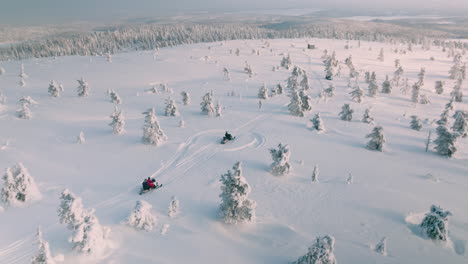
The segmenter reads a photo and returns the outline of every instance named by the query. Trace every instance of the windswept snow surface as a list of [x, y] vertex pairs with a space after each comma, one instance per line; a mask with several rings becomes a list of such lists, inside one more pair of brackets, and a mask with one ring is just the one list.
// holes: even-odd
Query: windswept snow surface
[[[350, 42], [351, 49], [344, 49], [345, 41], [308, 39], [284, 40], [269, 40], [271, 47], [258, 40], [198, 44], [162, 49], [157, 52], [135, 52], [112, 55], [112, 64], [103, 57], [64, 57], [0, 63], [7, 71], [0, 77], [0, 86], [7, 98], [6, 106], [0, 114], [0, 142], [9, 142], [0, 149], [0, 169], [5, 169], [21, 161], [39, 185], [44, 199], [20, 208], [6, 208], [0, 212], [0, 264], [27, 263], [36, 251], [34, 234], [37, 227], [42, 226], [44, 238], [49, 241], [52, 254], [64, 258], [63, 263], [288, 263], [305, 254], [315, 237], [329, 234], [336, 238], [335, 255], [338, 263], [467, 263], [466, 244], [468, 237], [468, 139], [458, 139], [456, 157], [448, 159], [424, 150], [428, 131], [436, 128], [431, 120], [437, 119], [448, 101], [454, 83], [446, 77], [453, 61], [437, 47], [425, 52], [417, 45], [406, 55], [390, 52], [395, 46], [380, 43]], [[111, 228], [111, 246], [101, 258], [90, 258], [74, 253], [67, 240], [71, 232], [58, 223], [57, 211], [60, 193], [65, 187], [82, 197], [85, 208], [95, 208], [100, 223]], [[389, 94], [378, 94], [376, 98], [365, 97], [361, 105], [351, 101], [347, 84], [348, 70], [342, 61], [351, 54], [357, 71], [376, 71], [379, 89], [386, 74], [393, 75], [395, 59], [399, 59], [412, 86], [421, 67], [426, 67], [425, 85], [420, 93], [428, 95], [431, 103], [414, 105], [410, 100], [411, 94], [403, 95], [397, 87]], [[220, 177], [237, 161], [242, 161], [245, 177], [253, 189], [249, 198], [257, 202], [256, 223], [231, 227], [221, 223], [217, 215], [220, 199]], [[310, 80], [313, 109], [303, 118], [291, 116], [286, 109], [290, 99], [285, 94], [265, 100], [259, 110], [257, 92], [264, 81], [270, 89], [278, 83], [284, 84], [290, 72], [282, 68], [274, 73], [272, 67], [280, 64], [281, 58], [289, 52], [293, 63], [305, 69]], [[433, 203], [453, 213], [449, 220], [449, 247], [424, 239], [413, 227]], [[149, 202], [158, 218], [158, 226], [151, 232], [137, 231], [122, 224], [139, 198]], [[321, 58], [322, 49], [335, 50], [342, 68], [342, 77], [332, 80], [337, 94], [327, 102], [317, 102], [320, 89], [328, 87]], [[143, 111], [155, 107], [161, 127], [169, 138], [166, 143], [157, 147], [141, 144]], [[271, 161], [269, 150], [279, 143], [288, 144], [291, 150], [292, 174], [276, 178], [268, 172]], [[366, 150], [366, 137], [375, 126], [360, 122], [364, 110], [370, 106], [376, 124], [383, 127], [387, 143], [383, 152]], [[106, 92], [109, 88], [118, 92], [123, 102], [119, 107], [126, 118], [125, 134], [115, 136], [108, 124], [114, 108]], [[223, 107], [223, 117], [209, 117], [200, 113], [201, 97], [210, 90]], [[30, 120], [18, 119], [15, 114], [21, 96], [30, 96], [40, 104], [30, 106], [33, 116]], [[152, 175], [165, 186], [142, 196], [138, 196], [141, 180]], [[176, 100], [181, 117], [164, 116], [164, 102], [170, 96]], [[328, 131], [319, 134], [310, 129], [310, 120], [318, 111]], [[48, 97], [47, 88], [52, 79], [63, 84], [65, 89], [59, 98]], [[76, 94], [77, 80], [82, 77], [90, 84], [90, 96], [80, 99]], [[166, 215], [169, 202], [174, 194], [180, 202], [180, 214], [172, 220]], [[344, 103], [349, 103], [354, 111], [353, 122], [340, 121], [338, 115]], [[155, 94], [147, 92], [152, 83], [167, 83], [174, 93], [160, 92]], [[371, 249], [383, 237], [387, 237], [388, 256], [379, 255]], [[427, 120], [420, 132], [409, 129], [411, 114]], [[20, 62], [28, 75], [26, 88], [18, 85]], [[443, 95], [434, 94], [435, 80], [447, 81]], [[222, 146], [220, 140], [226, 130], [238, 138]], [[190, 92], [191, 104], [185, 107], [181, 101], [180, 91]], [[312, 184], [311, 175], [315, 165], [320, 166], [320, 181]], [[250, 80], [243, 70], [245, 60], [251, 65], [255, 74]], [[466, 82], [464, 103], [454, 103], [456, 109], [468, 111]], [[80, 131], [84, 132], [86, 144], [75, 144]], [[230, 69], [231, 81], [223, 80], [223, 67]], [[317, 50], [304, 50], [307, 41], [318, 46]], [[377, 61], [381, 46], [385, 52], [385, 62]], [[353, 178], [353, 184], [345, 184], [350, 172]], [[178, 127], [181, 118], [185, 121], [185, 128]], [[361, 87], [367, 92], [367, 84], [360, 82]], [[252, 49], [260, 50], [260, 55], [252, 54]], [[439, 181], [427, 178], [430, 173]], [[239, 56], [234, 55], [237, 48], [241, 51]], [[233, 90], [236, 96], [227, 96]]]

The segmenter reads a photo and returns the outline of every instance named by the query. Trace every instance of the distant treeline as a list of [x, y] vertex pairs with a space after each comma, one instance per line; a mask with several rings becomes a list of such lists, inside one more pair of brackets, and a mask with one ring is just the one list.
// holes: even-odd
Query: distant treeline
[[[298, 25], [289, 28], [277, 27], [273, 24], [172, 24], [168, 25], [154, 24], [129, 25], [116, 28], [110, 31], [106, 31], [66, 34], [38, 40], [28, 41], [6, 46], [0, 46], [0, 60], [9, 60], [74, 55], [100, 55], [124, 51], [139, 50], [151, 50], [164, 47], [195, 43], [245, 39], [301, 38], [307, 37], [388, 42], [421, 44], [430, 38], [432, 43], [435, 43], [434, 39], [443, 39], [453, 37], [447, 33], [427, 30], [418, 30], [386, 24], [354, 22], [341, 22], [320, 23], [305, 25]], [[468, 43], [456, 42], [456, 45], [468, 48]]]

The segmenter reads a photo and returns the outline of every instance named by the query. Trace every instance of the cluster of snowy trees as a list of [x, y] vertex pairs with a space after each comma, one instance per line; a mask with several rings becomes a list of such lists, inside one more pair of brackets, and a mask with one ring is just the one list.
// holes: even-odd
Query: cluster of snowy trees
[[[287, 80], [287, 86], [289, 94], [290, 99], [290, 103], [288, 105], [288, 109], [291, 114], [295, 116], [303, 117], [305, 113], [312, 109], [312, 101], [311, 97], [307, 93], [310, 88], [307, 73], [299, 67], [295, 66], [292, 71], [291, 76]], [[299, 78], [302, 80], [299, 83]]]
[[3, 183], [2, 187], [0, 191], [0, 201], [7, 206], [20, 206], [30, 202], [38, 200], [42, 197], [33, 177], [29, 173], [23, 164], [19, 163], [9, 168], [7, 168], [3, 176]]

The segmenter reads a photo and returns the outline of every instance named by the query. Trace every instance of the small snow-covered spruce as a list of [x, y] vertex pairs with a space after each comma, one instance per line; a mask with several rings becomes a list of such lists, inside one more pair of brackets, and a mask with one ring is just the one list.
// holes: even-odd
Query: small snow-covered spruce
[[451, 93], [449, 94], [453, 97], [455, 102], [462, 102], [463, 97], [462, 86], [461, 88], [463, 80], [462, 79], [458, 79], [455, 84]]
[[400, 82], [404, 72], [403, 68], [400, 65], [394, 73], [394, 75], [392, 81], [393, 85], [398, 86], [396, 87], [400, 86]]
[[302, 117], [304, 116], [304, 112], [302, 103], [302, 99], [297, 89], [294, 89], [290, 91], [290, 102], [288, 105], [288, 109], [291, 114], [295, 116]]
[[161, 128], [155, 114], [154, 108], [152, 108], [142, 113], [145, 115], [145, 124], [143, 127], [143, 134], [142, 141], [144, 144], [157, 146], [163, 143], [167, 140], [167, 137], [164, 132]]
[[188, 93], [184, 91], [181, 92], [181, 93], [183, 105], [187, 105], [190, 104], [190, 97], [189, 93]]
[[317, 237], [312, 245], [308, 248], [308, 252], [303, 256], [302, 256], [296, 261], [291, 264], [335, 264], [337, 263], [336, 259], [334, 255], [334, 248], [335, 240], [333, 236], [326, 235], [322, 237]]
[[214, 115], [215, 111], [215, 107], [213, 103], [213, 97], [211, 93], [206, 93], [202, 98], [202, 102], [200, 103], [201, 107], [201, 110], [203, 114], [211, 116]]
[[350, 55], [345, 61], [345, 63], [349, 69], [349, 77], [352, 78], [357, 77], [359, 74], [356, 70], [353, 64], [352, 60], [352, 56]]
[[306, 93], [304, 89], [300, 90], [299, 94], [301, 101], [302, 110], [303, 112], [310, 111], [312, 108], [312, 100], [310, 96]]
[[38, 249], [37, 253], [33, 256], [31, 260], [31, 264], [54, 264], [56, 263], [50, 251], [49, 243], [45, 240], [43, 239], [42, 234], [41, 228], [38, 228], [36, 234]]
[[20, 72], [19, 77], [23, 79], [26, 78], [28, 78], [28, 75], [25, 73], [24, 66], [22, 63], [20, 66]]
[[268, 90], [265, 83], [260, 87], [258, 94], [258, 98], [261, 99], [268, 99], [269, 95], [268, 94]]
[[377, 59], [382, 62], [384, 61], [384, 52], [383, 48], [381, 48]]
[[455, 120], [452, 127], [452, 130], [460, 136], [464, 138], [467, 137], [468, 133], [468, 117], [467, 117], [465, 112], [463, 111], [457, 110], [459, 111], [456, 111], [453, 117], [455, 118]]
[[349, 104], [344, 104], [340, 113], [339, 114], [341, 120], [346, 121], [351, 121], [352, 119], [352, 115], [354, 111], [354, 110], [351, 109]]
[[407, 94], [410, 88], [409, 81], [409, 79], [408, 78], [404, 78], [403, 81], [403, 83], [400, 89], [401, 92], [405, 95]]
[[60, 96], [60, 92], [62, 91], [59, 85], [58, 85], [53, 79], [49, 85], [48, 90], [50, 96], [54, 97], [58, 97]]
[[360, 87], [358, 82], [356, 80], [355, 86], [354, 84], [353, 90], [348, 94], [350, 94], [353, 101], [360, 103], [362, 102], [364, 94], [364, 90]]
[[114, 111], [110, 116], [111, 120], [112, 119], [111, 123], [109, 123], [109, 126], [111, 126], [114, 134], [122, 134], [124, 131], [125, 122], [125, 118], [122, 113], [122, 110], [121, 110], [116, 107], [115, 107]]
[[90, 210], [85, 213], [84, 217], [84, 221], [74, 231], [72, 236], [69, 241], [73, 243], [73, 248], [79, 252], [90, 254], [100, 254], [107, 245], [106, 240], [110, 231], [110, 229], [101, 225], [98, 219], [94, 214], [94, 210]]
[[324, 60], [325, 68], [325, 79], [330, 80], [332, 80], [336, 73], [335, 72], [335, 67], [337, 67], [338, 63], [338, 62], [335, 58], [335, 52], [332, 52], [334, 53], [330, 56], [326, 56], [326, 59]]
[[271, 170], [271, 173], [276, 176], [281, 176], [286, 175], [290, 172], [291, 166], [289, 162], [290, 156], [290, 150], [288, 145], [284, 145], [280, 143], [279, 145], [278, 143], [278, 149], [269, 149], [273, 162], [270, 166]]
[[421, 87], [419, 83], [417, 81], [412, 87], [412, 96], [411, 98], [412, 102], [417, 103], [419, 102], [419, 98], [420, 90]]
[[318, 165], [315, 165], [312, 173], [312, 177], [311, 178], [312, 182], [318, 182], [319, 170]]
[[249, 75], [249, 78], [252, 78], [253, 74], [253, 71], [251, 67], [247, 62], [247, 60], [245, 63], [244, 72]]
[[168, 212], [168, 216], [171, 218], [175, 218], [179, 212], [179, 200], [174, 196], [172, 196], [169, 206]]
[[215, 107], [215, 116], [217, 117], [221, 117], [222, 115], [222, 106], [220, 102], [218, 101]]
[[220, 182], [222, 183], [221, 190], [221, 194], [218, 196], [222, 199], [220, 204], [219, 213], [224, 223], [233, 224], [252, 222], [255, 218], [255, 212], [256, 202], [247, 198], [251, 191], [251, 188], [242, 174], [241, 162], [236, 162], [231, 170], [228, 170], [226, 174], [221, 175]]
[[276, 94], [279, 95], [281, 95], [283, 92], [283, 88], [281, 84], [277, 84], [276, 88], [275, 91], [276, 89]]
[[445, 82], [443, 81], [439, 81], [441, 80], [435, 82], [435, 92], [438, 94], [442, 94], [444, 92], [444, 88]]
[[418, 74], [418, 83], [420, 87], [423, 87], [424, 85], [425, 72], [425, 68], [421, 68], [419, 73]]
[[227, 68], [223, 68], [224, 79], [227, 81], [230, 81], [231, 80], [230, 75], [230, 73], [228, 69]]
[[90, 91], [88, 83], [82, 78], [78, 80], [77, 81], [79, 85], [77, 89], [78, 96], [80, 97], [84, 97], [88, 96]]
[[16, 111], [18, 118], [24, 119], [28, 119], [32, 118], [32, 113], [28, 105], [30, 104], [23, 103], [19, 106], [21, 107]]
[[117, 104], [121, 104], [122, 102], [122, 101], [119, 95], [112, 89], [109, 92], [110, 100], [112, 103]]
[[455, 145], [457, 137], [457, 134], [453, 133], [450, 132], [445, 125], [439, 125], [436, 130], [437, 136], [438, 137], [434, 140], [435, 148], [437, 152], [437, 153], [443, 156], [451, 157], [455, 153], [457, 149]]
[[76, 139], [77, 144], [84, 144], [86, 141], [85, 136], [83, 131], [80, 131], [79, 135], [77, 137], [77, 141]]
[[384, 143], [386, 142], [385, 138], [383, 134], [383, 128], [380, 126], [376, 126], [371, 133], [366, 136], [366, 138], [370, 138], [370, 140], [367, 144], [367, 148], [371, 150], [383, 151]]
[[41, 194], [34, 180], [25, 167], [20, 163], [18, 163], [12, 167], [7, 169], [3, 177], [5, 182], [0, 192], [1, 201], [7, 205], [15, 206], [37, 200], [41, 199]]
[[362, 122], [369, 124], [372, 124], [374, 119], [371, 115], [370, 113], [370, 109], [368, 108], [366, 108], [364, 113], [363, 115]]
[[132, 212], [128, 217], [125, 223], [129, 226], [133, 227], [140, 230], [150, 231], [154, 228], [157, 223], [157, 220], [155, 216], [151, 211], [152, 207], [149, 203], [143, 200], [137, 200], [135, 207]]
[[332, 84], [330, 84], [328, 88], [324, 89], [324, 93], [328, 98], [329, 96], [329, 98], [334, 96], [335, 95], [335, 91], [336, 89], [334, 85]]
[[84, 219], [85, 209], [83, 208], [82, 199], [67, 189], [62, 191], [60, 198], [60, 203], [57, 213], [58, 211], [59, 222], [62, 224], [66, 224], [68, 229], [73, 230], [83, 223]]
[[449, 211], [445, 211], [438, 206], [432, 205], [430, 209], [430, 212], [426, 214], [423, 220], [420, 225], [425, 235], [429, 238], [436, 241], [447, 241], [448, 235], [448, 216], [453, 215]]
[[374, 250], [378, 253], [384, 256], [388, 255], [387, 254], [387, 238], [385, 237], [375, 246]]
[[303, 76], [303, 78], [300, 83], [300, 87], [301, 86], [303, 90], [308, 90], [310, 89], [309, 80], [306, 73], [304, 71]]
[[314, 116], [311, 120], [312, 124], [312, 128], [315, 130], [320, 132], [325, 130], [325, 128], [322, 120], [319, 113], [318, 113], [314, 115]]
[[165, 115], [168, 116], [178, 116], [179, 114], [175, 101], [170, 97], [166, 100]]
[[289, 53], [287, 56], [282, 58], [280, 65], [282, 67], [286, 69], [287, 71], [292, 66], [292, 62]]
[[392, 85], [389, 79], [388, 75], [386, 75], [386, 79], [385, 80], [382, 84], [382, 93], [389, 94], [391, 93], [392, 89]]
[[422, 126], [421, 120], [415, 115], [412, 115], [411, 118], [410, 124], [410, 128], [414, 130], [419, 131], [421, 130]]
[[368, 87], [368, 95], [371, 97], [375, 97], [377, 93], [378, 89], [378, 86], [375, 79], [370, 79], [370, 81]]

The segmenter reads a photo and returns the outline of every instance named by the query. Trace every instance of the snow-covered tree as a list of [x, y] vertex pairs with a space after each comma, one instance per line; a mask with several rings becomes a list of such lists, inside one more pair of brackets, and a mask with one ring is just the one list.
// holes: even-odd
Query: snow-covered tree
[[447, 128], [445, 125], [439, 125], [436, 130], [437, 136], [437, 137], [434, 141], [436, 152], [443, 156], [451, 157], [454, 153], [455, 153], [457, 149], [455, 145], [457, 137], [456, 133], [451, 133]]
[[77, 81], [79, 85], [77, 89], [78, 96], [80, 97], [84, 97], [88, 96], [90, 91], [88, 83], [82, 78], [78, 80]]
[[288, 174], [291, 168], [291, 166], [289, 162], [290, 156], [290, 150], [288, 145], [284, 145], [280, 143], [278, 146], [278, 149], [269, 149], [273, 162], [270, 166], [271, 170], [271, 173], [276, 176], [280, 176]]
[[261, 99], [268, 99], [269, 95], [268, 94], [268, 90], [265, 83], [260, 87], [258, 94], [258, 98]]
[[249, 78], [252, 78], [253, 74], [254, 74], [252, 69], [250, 65], [246, 62], [248, 61], [245, 62], [244, 72], [249, 75]]
[[82, 199], [67, 189], [62, 191], [60, 198], [60, 204], [58, 210], [59, 222], [62, 224], [66, 224], [69, 229], [72, 230], [76, 229], [84, 220], [85, 209], [83, 208]]
[[325, 96], [329, 98], [334, 96], [335, 95], [335, 91], [336, 89], [334, 85], [332, 84], [330, 84], [328, 88], [324, 89], [324, 92]]
[[410, 124], [410, 128], [414, 130], [419, 131], [421, 130], [422, 126], [421, 120], [415, 115], [412, 115], [411, 118]]
[[403, 84], [401, 86], [400, 91], [405, 95], [407, 94], [410, 88], [409, 80], [408, 78], [404, 78], [403, 80]]
[[110, 100], [112, 103], [117, 104], [121, 104], [122, 102], [122, 101], [120, 97], [115, 90], [111, 89], [109, 92]]
[[168, 211], [168, 215], [170, 218], [174, 218], [179, 214], [180, 208], [179, 210], [180, 205], [179, 204], [179, 200], [174, 196], [172, 196], [169, 206]]
[[360, 84], [356, 81], [353, 87], [353, 90], [348, 94], [350, 94], [353, 101], [360, 103], [363, 101], [364, 91], [359, 85]]
[[283, 92], [283, 88], [281, 84], [279, 84], [281, 83], [277, 84], [276, 88], [275, 91], [276, 89], [276, 94], [279, 95], [281, 95]]
[[190, 96], [188, 92], [184, 91], [181, 92], [181, 93], [183, 105], [187, 105], [190, 104]]
[[447, 241], [448, 237], [448, 216], [453, 215], [449, 211], [445, 211], [438, 206], [432, 205], [430, 209], [430, 212], [426, 214], [423, 220], [420, 225], [425, 235], [429, 238], [433, 240], [440, 241]]
[[388, 255], [387, 254], [387, 238], [385, 237], [376, 245], [374, 250], [378, 253], [384, 256]]
[[354, 111], [354, 110], [351, 109], [349, 104], [344, 104], [340, 113], [339, 114], [341, 120], [347, 121], [351, 121], [352, 119], [352, 115]]
[[229, 70], [225, 67], [223, 69], [224, 78], [226, 81], [230, 81], [231, 80], [230, 75], [230, 74]]
[[80, 131], [79, 136], [78, 134], [76, 142], [79, 144], [84, 144], [86, 141], [85, 136], [83, 131]]
[[21, 107], [16, 111], [17, 116], [22, 119], [28, 119], [32, 118], [32, 113], [29, 107], [29, 104], [23, 103], [19, 106]]
[[377, 85], [375, 72], [372, 72], [372, 74], [369, 80], [368, 91], [369, 96], [371, 97], [375, 97], [377, 93], [378, 89], [378, 85]]
[[424, 85], [425, 72], [425, 68], [421, 68], [419, 73], [418, 74], [418, 83], [420, 87], [423, 87]]
[[384, 61], [384, 52], [383, 48], [381, 48], [377, 59], [382, 62]]
[[421, 94], [420, 97], [419, 103], [422, 104], [429, 104], [430, 102], [430, 101], [426, 94]]
[[449, 71], [449, 78], [455, 80], [462, 78], [463, 73], [462, 71], [461, 60], [461, 56], [462, 55], [458, 54], [454, 57], [454, 63], [450, 70]]
[[444, 92], [444, 88], [445, 82], [443, 81], [439, 81], [441, 80], [435, 82], [435, 92], [438, 94], [442, 94]]
[[392, 85], [389, 79], [388, 75], [386, 75], [386, 79], [385, 80], [382, 84], [382, 93], [389, 94], [391, 93], [392, 89]]
[[155, 113], [154, 108], [152, 108], [142, 113], [145, 115], [145, 124], [143, 127], [143, 134], [142, 141], [144, 144], [153, 145], [157, 146], [163, 143], [167, 140], [167, 137], [164, 132], [161, 128], [158, 121]]
[[314, 116], [311, 120], [313, 129], [319, 131], [324, 131], [325, 129], [324, 125], [319, 113], [318, 113], [314, 115]]
[[366, 136], [366, 138], [370, 138], [370, 140], [367, 144], [367, 148], [371, 150], [383, 151], [384, 144], [386, 141], [386, 140], [383, 134], [383, 128], [380, 126], [376, 126], [371, 133]]
[[467, 137], [468, 133], [468, 117], [465, 112], [459, 110], [457, 111], [456, 111], [453, 117], [455, 118], [455, 120], [452, 127], [452, 130], [460, 136], [464, 138]]
[[356, 70], [352, 61], [352, 56], [350, 55], [345, 61], [345, 63], [349, 69], [349, 77], [352, 78], [358, 77], [359, 73]]
[[311, 178], [312, 182], [318, 182], [319, 180], [318, 181], [319, 174], [319, 170], [318, 165], [315, 165], [313, 170]]
[[335, 240], [333, 236], [326, 235], [322, 237], [317, 237], [312, 245], [308, 248], [308, 252], [304, 255], [300, 257], [297, 261], [293, 262], [293, 264], [335, 264], [337, 263], [336, 259], [334, 255], [334, 248]]
[[400, 87], [400, 82], [404, 72], [403, 68], [400, 65], [394, 73], [394, 75], [392, 81], [393, 85], [398, 87], [399, 85]]
[[222, 109], [223, 109], [221, 104], [218, 100], [217, 103], [215, 107], [215, 116], [217, 117], [221, 117], [222, 115]]
[[300, 83], [300, 87], [301, 86], [303, 90], [308, 90], [310, 89], [309, 80], [306, 73], [304, 71], [303, 76], [303, 78]]
[[301, 100], [302, 111], [304, 112], [309, 111], [312, 109], [312, 100], [310, 96], [306, 93], [304, 89], [303, 89], [299, 91], [299, 96]]
[[222, 183], [220, 196], [221, 202], [219, 212], [223, 221], [228, 224], [235, 224], [248, 222], [252, 222], [255, 218], [255, 214], [256, 202], [247, 198], [251, 191], [251, 188], [244, 176], [242, 174], [241, 162], [236, 162], [231, 170], [228, 170], [226, 174], [221, 175], [220, 182]]
[[324, 59], [325, 69], [325, 79], [330, 80], [332, 80], [335, 75], [336, 75], [336, 70], [334, 69], [338, 66], [338, 62], [335, 57], [335, 52], [332, 52], [334, 53], [330, 56], [327, 56], [325, 60]]
[[60, 92], [64, 90], [62, 89], [53, 79], [49, 85], [48, 90], [50, 96], [54, 97], [58, 97], [60, 96]]
[[168, 116], [178, 116], [179, 114], [175, 101], [170, 97], [166, 100], [165, 115]]
[[154, 228], [157, 223], [157, 219], [155, 215], [151, 212], [152, 205], [147, 202], [143, 200], [137, 200], [135, 207], [131, 213], [128, 217], [125, 223], [130, 226], [136, 229], [144, 230], [149, 232]]
[[20, 66], [20, 72], [19, 77], [22, 79], [28, 78], [28, 75], [25, 73], [24, 66], [22, 63]]
[[282, 67], [286, 69], [287, 71], [292, 66], [292, 62], [289, 53], [287, 56], [282, 58], [280, 65]]
[[370, 124], [372, 124], [374, 119], [371, 115], [370, 110], [369, 108], [366, 108], [364, 113], [363, 115], [362, 122]]
[[41, 199], [41, 194], [34, 180], [25, 167], [20, 163], [19, 163], [7, 169], [3, 177], [4, 181], [4, 185], [0, 191], [0, 195], [1, 201], [7, 205], [13, 206], [17, 206], [22, 204]]
[[54, 264], [56, 263], [50, 251], [50, 247], [48, 242], [47, 241], [43, 239], [42, 234], [41, 228], [38, 228], [36, 234], [38, 249], [37, 253], [33, 256], [31, 260], [31, 264]]
[[211, 93], [207, 93], [203, 96], [202, 101], [200, 104], [202, 113], [206, 115], [213, 116], [215, 112], [215, 107], [213, 101], [213, 97]]
[[298, 90], [296, 89], [294, 89], [290, 91], [290, 102], [288, 105], [288, 109], [291, 114], [295, 116], [303, 117], [304, 116], [304, 112], [302, 102], [302, 98], [301, 98]]
[[420, 82], [416, 82], [412, 87], [412, 99], [411, 97], [412, 102], [417, 103], [419, 102], [420, 92], [421, 87], [419, 83]]
[[462, 79], [458, 79], [456, 82], [454, 87], [450, 95], [454, 98], [455, 102], [462, 102], [463, 97], [462, 84], [463, 80]]
[[124, 132], [125, 120], [125, 118], [121, 110], [116, 107], [115, 106], [114, 111], [110, 116], [111, 120], [112, 120], [110, 124], [109, 122], [109, 126], [111, 126], [114, 134], [120, 134]]

